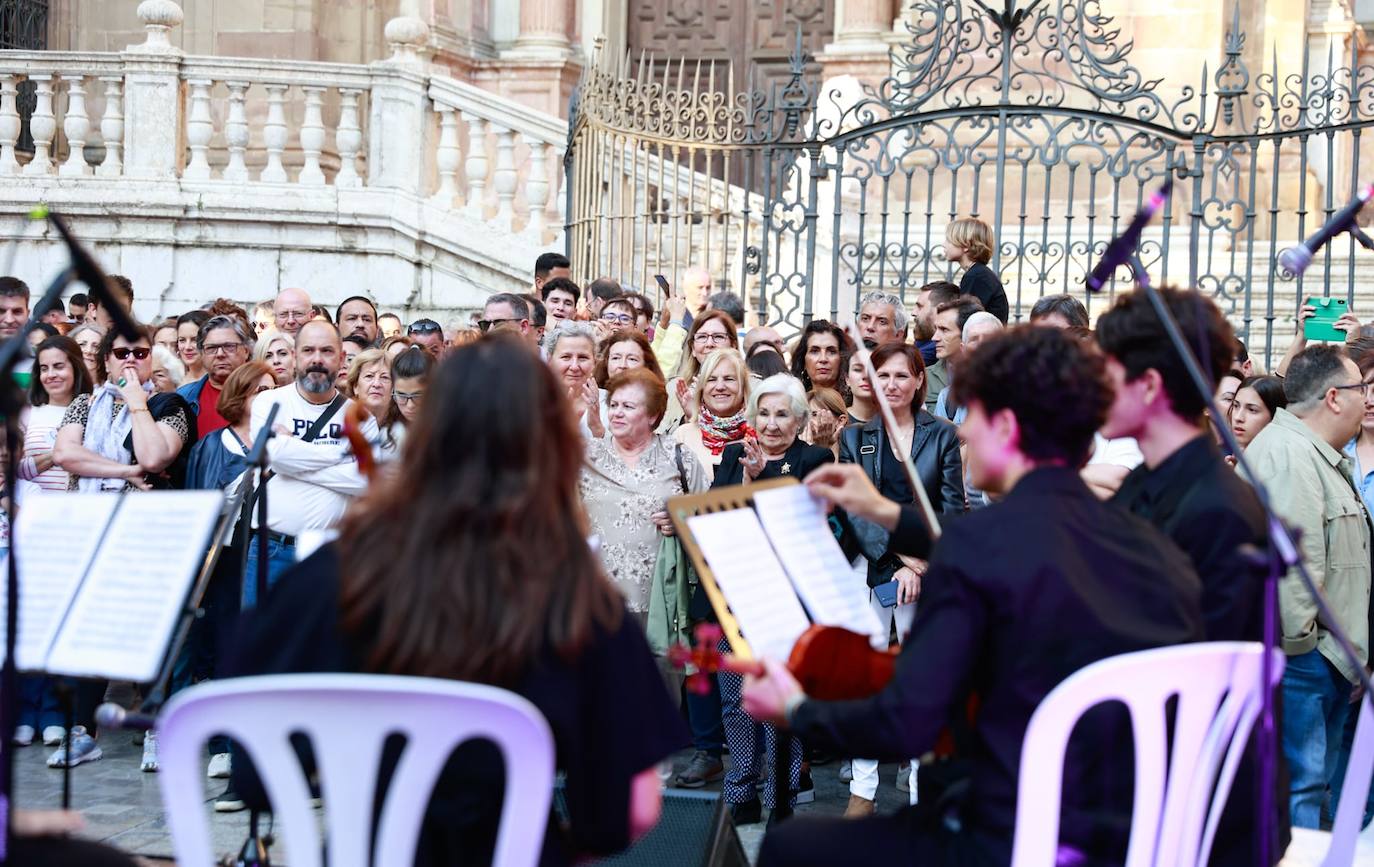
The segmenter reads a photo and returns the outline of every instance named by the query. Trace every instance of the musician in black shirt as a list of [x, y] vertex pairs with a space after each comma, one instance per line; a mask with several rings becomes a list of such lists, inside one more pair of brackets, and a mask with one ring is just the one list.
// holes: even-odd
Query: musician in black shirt
[[[841, 864], [859, 852], [900, 863], [1004, 866], [1010, 859], [1021, 745], [1030, 716], [1045, 696], [1070, 674], [1107, 656], [1201, 639], [1200, 582], [1181, 552], [1144, 522], [1097, 500], [1077, 475], [1112, 399], [1102, 359], [1095, 349], [1057, 330], [1027, 327], [990, 338], [966, 359], [955, 386], [969, 411], [961, 434], [967, 445], [970, 482], [1003, 498], [989, 507], [950, 521], [933, 549], [917, 616], [888, 687], [870, 699], [845, 702], [809, 701], [784, 667], [769, 660], [767, 676], [747, 683], [745, 708], [761, 719], [787, 723], [799, 737], [842, 753], [894, 760], [931, 751], [945, 722], [976, 692], [981, 702], [966, 755], [971, 771], [965, 798], [921, 803], [892, 815], [859, 820], [792, 821], [765, 838], [759, 864]], [[1087, 864], [1122, 863], [1129, 829], [1133, 760], [1129, 722], [1119, 706], [1092, 709], [1074, 733], [1064, 771], [1060, 846], [1075, 849]], [[819, 468], [809, 480], [813, 492], [899, 532], [900, 508], [883, 500], [859, 471], [839, 466]], [[918, 540], [894, 536], [894, 544], [920, 549]]]

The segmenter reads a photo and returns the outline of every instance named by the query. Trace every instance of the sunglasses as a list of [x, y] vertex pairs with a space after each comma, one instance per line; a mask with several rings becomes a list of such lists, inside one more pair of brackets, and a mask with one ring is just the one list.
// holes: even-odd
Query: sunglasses
[[479, 320], [477, 324], [481, 332], [486, 333], [494, 326], [507, 323], [519, 322], [521, 320], [513, 318], [504, 318], [506, 319]]
[[441, 326], [433, 322], [418, 322], [409, 326], [407, 330], [407, 334], [426, 334], [437, 333], [441, 331]]
[[111, 354], [118, 360], [126, 360], [132, 354], [135, 359], [140, 361], [148, 358], [151, 353], [151, 349], [146, 347], [118, 347], [111, 350]]

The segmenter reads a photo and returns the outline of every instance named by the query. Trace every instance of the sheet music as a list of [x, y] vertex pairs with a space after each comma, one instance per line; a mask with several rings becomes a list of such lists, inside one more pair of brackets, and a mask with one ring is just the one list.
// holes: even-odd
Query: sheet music
[[202, 564], [224, 500], [220, 491], [186, 491], [163, 493], [136, 493], [123, 497], [87, 579], [59, 635], [48, 662], [48, 671], [67, 675], [94, 676], [144, 683], [157, 678], [173, 627], [188, 598], [190, 585]]
[[701, 551], [756, 657], [766, 656], [786, 662], [797, 639], [811, 625], [753, 509], [737, 509], [687, 518], [688, 524]]
[[799, 484], [757, 491], [753, 496], [755, 510], [792, 583], [815, 622], [824, 625], [842, 627], [856, 633], [881, 638], [884, 647], [888, 636], [867, 598], [867, 586], [862, 582], [855, 584], [852, 568], [834, 537], [821, 507], [805, 486]]
[[[16, 650], [16, 666], [22, 671], [43, 671], [60, 627], [85, 574], [119, 498], [109, 494], [43, 494], [25, 498], [13, 531], [18, 544], [20, 592], [20, 616]], [[7, 596], [3, 589], [6, 574], [0, 570], [0, 659], [3, 659]], [[6, 558], [0, 558], [0, 569], [6, 568]]]

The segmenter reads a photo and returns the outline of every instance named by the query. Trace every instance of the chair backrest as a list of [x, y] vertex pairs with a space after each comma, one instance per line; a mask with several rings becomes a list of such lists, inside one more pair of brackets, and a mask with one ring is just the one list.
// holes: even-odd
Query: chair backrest
[[549, 815], [555, 764], [553, 737], [541, 713], [522, 697], [495, 687], [441, 679], [349, 674], [296, 674], [232, 679], [199, 685], [177, 694], [158, 717], [160, 780], [178, 863], [186, 867], [211, 867], [213, 856], [204, 800], [202, 758], [207, 737], [227, 734], [252, 758], [285, 835], [286, 862], [294, 867], [321, 867], [319, 826], [311, 806], [309, 785], [289, 738], [299, 732], [311, 739], [322, 790], [330, 867], [367, 867], [373, 823], [374, 796], [384, 742], [395, 733], [407, 740], [389, 785], [377, 824], [375, 864], [410, 867], [429, 798], [439, 774], [455, 746], [474, 737], [488, 739], [498, 747], [505, 762], [505, 791], [493, 865], [522, 867], [537, 864]]
[[[1133, 812], [1126, 867], [1192, 867], [1206, 862], [1217, 824], [1260, 706], [1264, 653], [1260, 643], [1218, 642], [1190, 644], [1125, 654], [1097, 662], [1069, 676], [1041, 701], [1027, 728], [1021, 756], [1012, 867], [1051, 867], [1057, 861], [1064, 755], [1075, 724], [1086, 711], [1104, 702], [1119, 701], [1129, 710], [1134, 738], [1135, 767]], [[1274, 650], [1268, 675], [1271, 687], [1279, 681], [1285, 664], [1281, 651]], [[1178, 696], [1170, 742], [1166, 702]]]
[[1359, 705], [1359, 715], [1335, 818], [1333, 823], [1328, 850], [1322, 862], [1322, 867], [1350, 867], [1354, 862], [1358, 840], [1362, 830], [1363, 819], [1374, 768], [1374, 709], [1371, 705], [1371, 697], [1366, 693]]

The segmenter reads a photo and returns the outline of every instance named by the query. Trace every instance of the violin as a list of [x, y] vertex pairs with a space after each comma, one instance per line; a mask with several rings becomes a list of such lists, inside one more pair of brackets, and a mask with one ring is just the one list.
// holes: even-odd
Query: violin
[[[898, 649], [894, 647], [884, 651], [874, 650], [866, 636], [838, 627], [812, 624], [794, 645], [786, 665], [809, 697], [824, 701], [839, 701], [869, 697], [882, 690], [894, 675]], [[764, 668], [760, 661], [743, 659], [718, 651], [722, 630], [717, 624], [703, 623], [696, 627], [695, 636], [698, 644], [693, 649], [680, 644], [669, 649], [669, 658], [676, 666], [691, 665], [698, 671], [688, 677], [688, 688], [699, 694], [710, 691], [709, 675], [720, 670], [743, 675], [763, 676]]]
[[362, 426], [371, 415], [361, 402], [355, 400], [349, 405], [344, 414], [343, 426], [344, 434], [349, 442], [361, 474], [370, 481], [375, 481], [377, 466], [371, 445], [362, 431]]

